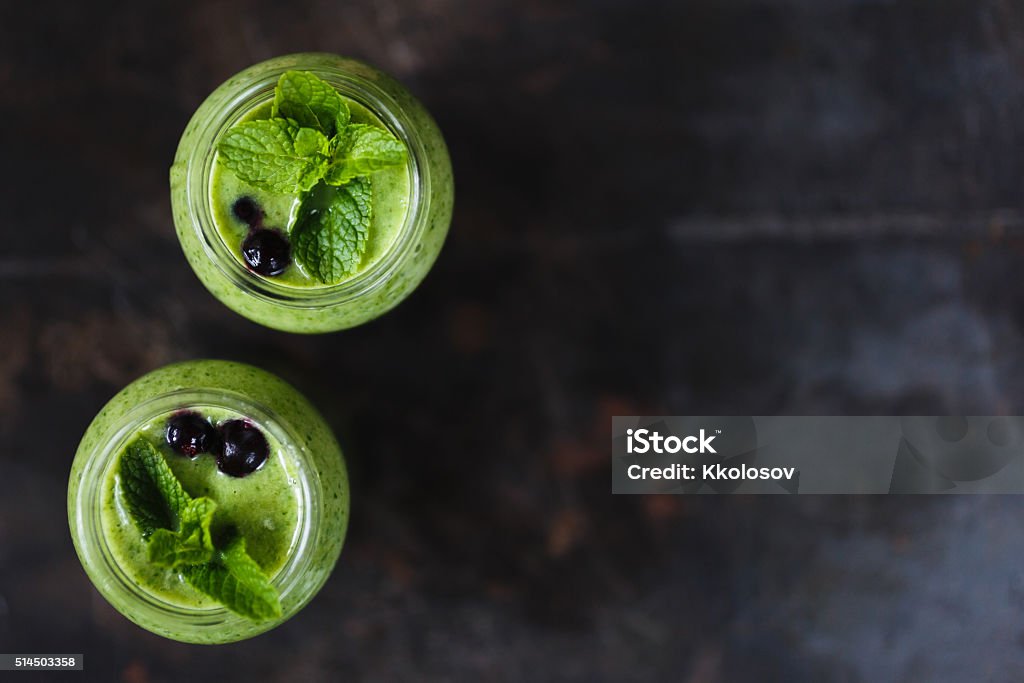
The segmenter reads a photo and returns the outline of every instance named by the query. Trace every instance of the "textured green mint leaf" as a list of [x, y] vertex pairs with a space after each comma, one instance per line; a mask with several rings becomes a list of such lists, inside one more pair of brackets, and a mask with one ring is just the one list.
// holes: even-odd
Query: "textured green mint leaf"
[[209, 562], [213, 557], [214, 549], [210, 529], [216, 505], [212, 499], [203, 497], [194, 499], [183, 509], [176, 532], [163, 528], [154, 530], [147, 543], [149, 560], [157, 565], [172, 568]]
[[119, 473], [125, 507], [145, 539], [149, 538], [156, 529], [177, 529], [181, 513], [192, 500], [185, 491], [156, 447], [144, 437], [139, 437], [128, 445], [119, 460]]
[[158, 566], [176, 569], [188, 565], [194, 565], [208, 562], [214, 556], [212, 551], [202, 547], [196, 535], [186, 539], [174, 532], [164, 529], [156, 529], [147, 542], [148, 560]]
[[275, 91], [275, 96], [272, 108], [272, 117], [282, 117], [294, 120], [299, 126], [317, 129], [329, 138], [335, 136], [347, 126], [350, 118], [350, 112], [348, 106], [332, 86], [309, 72], [291, 71], [285, 73], [279, 78]]
[[325, 156], [309, 148], [318, 144], [318, 139], [311, 136], [314, 131], [300, 135], [302, 129], [286, 119], [271, 119], [245, 122], [237, 125], [228, 130], [218, 144], [219, 160], [243, 181], [258, 188], [278, 193], [294, 193], [305, 185], [311, 186], [310, 177], [322, 172]]
[[328, 146], [328, 139], [318, 130], [311, 128], [301, 128], [296, 132], [294, 145], [296, 153], [305, 156], [311, 156], [316, 153], [321, 153], [326, 154]]
[[236, 536], [211, 561], [204, 564], [184, 568], [183, 574], [188, 582], [199, 591], [212, 598], [228, 609], [252, 620], [259, 621], [281, 617], [282, 612], [278, 593], [257, 563], [246, 552], [244, 537]]
[[363, 124], [352, 124], [345, 129], [335, 150], [325, 176], [325, 182], [334, 185], [344, 184], [354, 177], [365, 176], [382, 169], [403, 164], [406, 158], [406, 146], [389, 132], [379, 127]]
[[320, 155], [316, 159], [303, 174], [300, 178], [298, 188], [302, 193], [307, 192], [313, 188], [324, 176], [328, 167], [328, 157]]
[[293, 255], [298, 263], [323, 284], [335, 284], [357, 269], [366, 249], [368, 232], [372, 217], [372, 190], [369, 178], [360, 177], [340, 187], [323, 184], [317, 185], [303, 201], [292, 234]]

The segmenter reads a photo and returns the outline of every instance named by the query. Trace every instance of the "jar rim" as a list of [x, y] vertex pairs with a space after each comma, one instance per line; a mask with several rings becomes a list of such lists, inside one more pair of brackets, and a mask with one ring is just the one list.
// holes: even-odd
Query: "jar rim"
[[240, 413], [271, 434], [294, 461], [294, 470], [298, 485], [300, 515], [287, 560], [270, 580], [279, 593], [283, 609], [283, 620], [305, 603], [307, 596], [295, 593], [307, 587], [304, 581], [320, 533], [323, 496], [319, 479], [313, 475], [312, 454], [294, 429], [270, 408], [239, 393], [223, 389], [199, 389], [180, 389], [162, 393], [133, 406], [103, 433], [86, 459], [75, 501], [76, 524], [75, 533], [83, 563], [98, 589], [116, 606], [131, 600], [133, 608], [122, 613], [143, 626], [157, 625], [159, 629], [202, 627], [260, 632], [278, 622], [253, 622], [222, 607], [194, 608], [174, 603], [153, 594], [131, 580], [126, 570], [117, 562], [103, 529], [102, 515], [105, 486], [120, 453], [141, 426], [160, 416], [177, 410], [200, 407], [212, 407]]
[[[390, 78], [359, 61], [323, 53], [302, 53], [277, 57], [254, 65], [237, 74], [215, 90], [197, 110], [188, 127], [199, 126], [185, 156], [185, 202], [191, 226], [206, 256], [224, 279], [243, 292], [264, 302], [295, 309], [315, 309], [327, 306], [339, 306], [370, 294], [385, 285], [401, 268], [428, 227], [430, 168], [426, 162], [427, 152], [409, 113], [376, 80]], [[224, 132], [247, 114], [271, 100], [279, 76], [292, 68], [309, 71], [331, 84], [339, 93], [366, 108], [392, 132], [407, 148], [406, 162], [410, 191], [403, 225], [386, 251], [367, 268], [338, 284], [305, 288], [285, 285], [251, 273], [235, 255], [231, 254], [216, 225], [210, 199], [209, 185], [216, 153], [215, 143]]]

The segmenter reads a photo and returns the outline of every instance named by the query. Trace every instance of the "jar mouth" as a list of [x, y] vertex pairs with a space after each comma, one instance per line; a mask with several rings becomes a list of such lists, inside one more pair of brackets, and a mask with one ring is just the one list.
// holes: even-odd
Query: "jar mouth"
[[125, 615], [138, 622], [176, 623], [186, 627], [239, 625], [253, 623], [221, 606], [190, 607], [175, 603], [146, 590], [133, 580], [117, 560], [104, 531], [102, 516], [105, 484], [126, 444], [140, 428], [159, 416], [181, 409], [208, 407], [241, 413], [274, 438], [293, 460], [298, 487], [298, 526], [293, 536], [286, 561], [271, 579], [288, 616], [288, 605], [304, 603], [304, 596], [295, 594], [303, 588], [303, 577], [308, 571], [320, 527], [322, 493], [319, 480], [312, 476], [312, 456], [297, 433], [265, 406], [235, 392], [185, 389], [165, 393], [133, 406], [118, 423], [99, 439], [82, 472], [80, 486], [75, 504], [77, 537], [82, 540], [80, 551], [97, 587], [115, 604], [131, 601], [134, 606]]
[[[344, 304], [378, 290], [396, 274], [427, 227], [429, 211], [429, 181], [425, 147], [414, 131], [414, 124], [398, 102], [374, 81], [333, 65], [320, 54], [307, 54], [276, 58], [250, 67], [217, 89], [199, 109], [192, 122], [200, 122], [196, 140], [185, 158], [185, 195], [192, 226], [207, 257], [228, 281], [251, 296], [276, 305], [299, 309], [310, 309]], [[209, 186], [216, 155], [216, 141], [231, 127], [248, 114], [271, 101], [280, 75], [293, 68], [309, 71], [331, 84], [343, 96], [355, 101], [367, 109], [405, 144], [410, 193], [403, 226], [385, 252], [366, 268], [350, 278], [337, 284], [304, 288], [278, 283], [250, 272], [236, 255], [232, 254], [220, 234], [213, 216]], [[366, 68], [357, 62], [345, 60]]]

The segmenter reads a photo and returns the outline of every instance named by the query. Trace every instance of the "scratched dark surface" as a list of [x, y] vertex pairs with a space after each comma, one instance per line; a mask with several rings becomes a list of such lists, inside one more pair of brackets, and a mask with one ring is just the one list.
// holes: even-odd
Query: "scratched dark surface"
[[[1023, 413], [1024, 338], [1024, 6], [1007, 0], [748, 0], [551, 2], [487, 0], [0, 3], [0, 316], [0, 652], [85, 652], [86, 672], [66, 679], [134, 683], [173, 681], [491, 680], [496, 681], [1010, 681], [1024, 678], [1024, 498], [739, 498], [611, 497], [608, 473], [609, 417], [614, 414]], [[335, 574], [311, 606], [271, 634], [222, 648], [178, 645], [141, 631], [114, 612], [92, 589], [71, 547], [64, 509], [67, 472], [80, 435], [103, 402], [134, 377], [168, 362], [201, 356], [246, 360], [283, 375], [322, 408], [347, 450], [355, 494], [350, 539]], [[275, 333], [238, 318], [209, 296], [187, 267], [172, 230], [166, 171], [191, 112], [218, 83], [256, 60], [308, 49], [358, 56], [398, 76], [430, 107], [449, 139], [457, 180], [456, 213], [448, 244], [424, 285], [398, 310], [360, 329], [316, 338]]]

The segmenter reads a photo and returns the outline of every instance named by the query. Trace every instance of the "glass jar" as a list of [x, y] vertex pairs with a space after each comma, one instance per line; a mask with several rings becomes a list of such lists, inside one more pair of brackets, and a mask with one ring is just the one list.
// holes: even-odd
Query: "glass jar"
[[[73, 462], [68, 491], [68, 512], [72, 538], [83, 567], [100, 593], [119, 611], [141, 627], [174, 640], [197, 643], [224, 643], [248, 638], [271, 629], [295, 614], [312, 599], [330, 575], [343, 545], [349, 516], [349, 490], [345, 466], [338, 443], [320, 415], [295, 389], [278, 378], [251, 366], [223, 361], [193, 361], [160, 368], [128, 385], [101, 410], [85, 433]], [[126, 553], [115, 550], [103, 519], [112, 471], [128, 442], [148, 423], [182, 409], [230, 411], [251, 421], [282, 448], [282, 457], [289, 463], [299, 508], [298, 520], [284, 563], [271, 580], [280, 595], [282, 614], [278, 620], [253, 622], [220, 606], [187, 605], [150, 590], [130, 576], [138, 567], [123, 567], [118, 558]], [[114, 510], [121, 526], [133, 524], [120, 511]]]
[[[284, 331], [303, 333], [327, 332], [356, 326], [379, 316], [407, 297], [427, 274], [439, 254], [450, 224], [453, 202], [453, 181], [449, 155], [439, 128], [424, 107], [398, 82], [377, 70], [358, 61], [324, 53], [304, 53], [275, 58], [242, 71], [215, 90], [197, 110], [183, 133], [170, 174], [173, 215], [179, 239], [190, 265], [208, 290], [225, 305], [255, 322]], [[272, 101], [278, 77], [288, 70], [308, 71], [334, 86], [340, 94], [370, 110], [406, 147], [410, 193], [404, 224], [387, 251], [349, 279], [334, 285], [302, 288], [280, 284], [252, 273], [229, 251], [215, 224], [210, 196], [210, 181], [219, 137], [248, 114]]]

